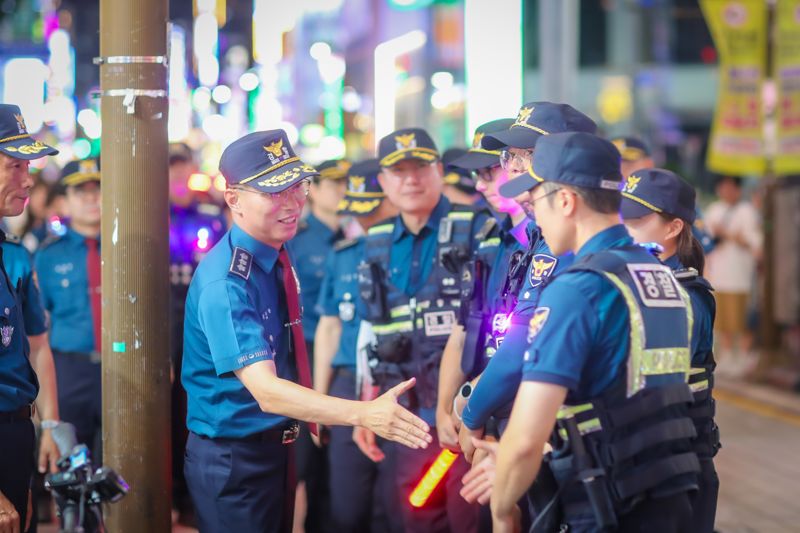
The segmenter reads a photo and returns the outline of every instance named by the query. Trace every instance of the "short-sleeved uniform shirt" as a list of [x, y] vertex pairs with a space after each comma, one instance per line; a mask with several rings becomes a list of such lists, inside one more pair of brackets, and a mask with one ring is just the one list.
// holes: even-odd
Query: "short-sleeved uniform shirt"
[[[536, 326], [528, 335], [533, 339], [525, 355], [522, 380], [556, 384], [567, 388], [570, 402], [583, 402], [603, 393], [616, 379], [626, 363], [629, 349], [629, 312], [622, 295], [608, 280], [598, 273], [582, 271], [562, 273], [544, 288], [534, 315]], [[576, 254], [576, 261], [585, 255], [634, 244], [623, 225], [615, 225], [597, 234], [587, 241]]]
[[462, 415], [464, 423], [469, 429], [477, 429], [485, 425], [488, 419], [494, 415], [506, 419], [510, 413], [510, 408], [521, 380], [523, 363], [523, 353], [527, 344], [527, 331], [530, 318], [534, 311], [543, 288], [548, 281], [570, 266], [574, 260], [573, 254], [567, 254], [557, 257], [552, 254], [534, 221], [529, 221], [528, 234], [534, 250], [531, 263], [525, 275], [524, 283], [518, 295], [518, 301], [512, 312], [509, 328], [502, 343], [490, 360], [472, 394]]
[[[0, 411], [14, 411], [34, 402], [37, 396], [39, 387], [37, 378], [29, 362], [29, 350], [24, 323], [23, 315], [16, 291], [9, 278], [5, 273], [5, 265], [0, 273]], [[5, 240], [5, 234], [0, 231], [0, 242]], [[5, 260], [3, 256], [3, 265]]]
[[303, 328], [305, 337], [308, 342], [313, 341], [320, 314], [320, 310], [316, 306], [325, 272], [325, 263], [332, 249], [335, 242], [343, 238], [343, 232], [331, 229], [312, 214], [309, 214], [295, 237], [286, 244], [299, 279], [301, 290], [301, 300], [303, 307]]
[[195, 433], [210, 437], [240, 438], [284, 424], [287, 419], [280, 415], [262, 412], [253, 396], [235, 375], [234, 371], [259, 361], [274, 360], [279, 377], [296, 381], [295, 367], [290, 361], [290, 338], [287, 310], [277, 250], [255, 239], [235, 224], [200, 263], [190, 284], [186, 305], [182, 382], [187, 393], [187, 428]]
[[344, 367], [354, 371], [356, 366], [356, 345], [363, 312], [359, 310], [362, 303], [359, 293], [357, 268], [364, 255], [364, 237], [355, 240], [339, 249], [334, 249], [328, 257], [325, 268], [325, 274], [319, 296], [318, 306], [322, 316], [335, 316], [340, 319], [342, 328], [339, 345], [332, 362], [334, 368]]
[[63, 236], [45, 240], [34, 257], [34, 266], [36, 270], [44, 306], [50, 314], [51, 329], [50, 340], [53, 350], [89, 354], [94, 350], [94, 328], [91, 310], [87, 264], [88, 249], [85, 238], [70, 228]]
[[41, 335], [47, 331], [47, 319], [33, 268], [31, 255], [25, 247], [17, 243], [7, 241], [2, 243], [4, 263], [11, 285], [17, 289], [22, 310], [26, 334], [32, 336]]

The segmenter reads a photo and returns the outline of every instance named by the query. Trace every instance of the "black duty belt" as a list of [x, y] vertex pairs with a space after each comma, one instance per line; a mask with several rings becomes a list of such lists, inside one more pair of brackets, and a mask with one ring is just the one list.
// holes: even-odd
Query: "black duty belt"
[[256, 442], [262, 442], [290, 444], [296, 441], [299, 435], [300, 427], [298, 421], [292, 421], [287, 425], [262, 431], [248, 436], [235, 438], [214, 438], [201, 435], [197, 435], [202, 439], [206, 440], [223, 441]]
[[26, 405], [14, 411], [0, 411], [0, 423], [8, 423], [27, 420], [31, 419], [35, 411], [34, 407], [31, 405]]

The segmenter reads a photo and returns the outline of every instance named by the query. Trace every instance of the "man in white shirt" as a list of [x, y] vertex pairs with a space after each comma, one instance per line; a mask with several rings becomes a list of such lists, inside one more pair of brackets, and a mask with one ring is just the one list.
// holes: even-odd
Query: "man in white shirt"
[[719, 200], [710, 205], [705, 214], [706, 223], [711, 234], [717, 242], [716, 247], [708, 256], [705, 275], [715, 289], [717, 308], [715, 331], [719, 344], [717, 358], [723, 372], [741, 374], [753, 369], [757, 359], [751, 351], [753, 336], [746, 323], [746, 315], [750, 296], [755, 280], [756, 267], [761, 253], [763, 238], [760, 215], [755, 207], [748, 201], [742, 199], [741, 178], [726, 176], [718, 181], [716, 190]]

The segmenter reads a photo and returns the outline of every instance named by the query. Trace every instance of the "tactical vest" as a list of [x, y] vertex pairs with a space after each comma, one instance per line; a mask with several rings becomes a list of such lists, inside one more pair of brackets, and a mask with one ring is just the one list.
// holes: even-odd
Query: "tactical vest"
[[[710, 459], [714, 457], [721, 446], [720, 442], [719, 429], [714, 420], [715, 410], [715, 401], [712, 395], [714, 383], [714, 376], [713, 371], [716, 365], [712, 351], [708, 351], [702, 364], [692, 363], [689, 379], [689, 384], [694, 396], [694, 403], [689, 410], [689, 414], [695, 424], [697, 435], [694, 441], [694, 449], [700, 459]], [[691, 268], [673, 272], [675, 277], [685, 289], [709, 292], [713, 290], [708, 281], [699, 275], [696, 270]], [[714, 299], [710, 298], [712, 306], [714, 306]]]
[[686, 381], [691, 366], [690, 341], [693, 317], [689, 296], [676, 280], [669, 269], [641, 247], [630, 246], [597, 253], [578, 260], [567, 271], [589, 271], [604, 276], [622, 295], [629, 311], [630, 344], [627, 362], [614, 383], [607, 391], [587, 402], [579, 404], [565, 403], [557, 415], [557, 428], [552, 437], [553, 452], [549, 459], [551, 470], [559, 487], [561, 508], [568, 523], [571, 516], [585, 513], [587, 505], [592, 509], [599, 529], [612, 528], [617, 524], [617, 517], [630, 511], [638, 503], [646, 498], [668, 496], [695, 488], [699, 463], [691, 444], [697, 432], [687, 411], [694, 398]]
[[454, 205], [440, 223], [435, 261], [429, 276], [417, 293], [410, 297], [391, 283], [387, 270], [390, 260], [395, 218], [371, 227], [366, 236], [364, 261], [358, 267], [359, 292], [365, 307], [366, 319], [372, 323], [373, 332], [377, 339], [377, 348], [370, 353], [369, 360], [370, 371], [376, 384], [384, 391], [411, 377], [417, 377], [416, 387], [400, 398], [405, 406], [413, 409], [435, 407], [437, 397], [439, 366], [443, 349], [456, 322], [460, 306], [461, 287], [457, 277], [472, 254], [473, 222], [477, 211], [469, 206]]

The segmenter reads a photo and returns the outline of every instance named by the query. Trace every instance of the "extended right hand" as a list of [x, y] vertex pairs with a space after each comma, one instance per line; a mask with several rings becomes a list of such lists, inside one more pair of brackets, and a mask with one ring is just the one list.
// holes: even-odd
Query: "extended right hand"
[[20, 533], [20, 516], [13, 504], [0, 491], [0, 533]]
[[366, 403], [364, 412], [361, 417], [360, 425], [386, 439], [395, 441], [412, 449], [426, 448], [433, 439], [429, 433], [430, 427], [421, 419], [399, 405], [397, 398], [415, 386], [415, 378], [412, 378], [394, 387], [376, 399]]

